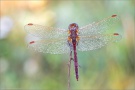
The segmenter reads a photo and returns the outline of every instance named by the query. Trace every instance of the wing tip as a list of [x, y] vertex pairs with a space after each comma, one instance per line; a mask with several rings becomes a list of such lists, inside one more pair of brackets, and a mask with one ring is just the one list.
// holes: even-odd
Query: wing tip
[[115, 14], [110, 17], [116, 17], [118, 15]]
[[119, 34], [118, 33], [114, 33], [113, 35], [118, 36]]
[[26, 25], [32, 26], [33, 24], [34, 23], [29, 23]]
[[28, 43], [31, 44], [35, 43], [35, 41], [31, 41], [31, 42]]

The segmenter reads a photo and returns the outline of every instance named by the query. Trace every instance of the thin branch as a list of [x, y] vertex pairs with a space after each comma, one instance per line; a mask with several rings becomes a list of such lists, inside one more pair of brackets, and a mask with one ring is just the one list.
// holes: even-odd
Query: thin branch
[[71, 64], [71, 60], [73, 60], [72, 55], [72, 51], [70, 51], [70, 59], [68, 65], [68, 90], [70, 90], [70, 74]]

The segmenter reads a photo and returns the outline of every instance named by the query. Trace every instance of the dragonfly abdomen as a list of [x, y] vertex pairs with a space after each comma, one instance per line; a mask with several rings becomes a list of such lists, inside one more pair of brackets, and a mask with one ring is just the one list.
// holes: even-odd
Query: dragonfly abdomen
[[77, 45], [75, 41], [73, 44], [74, 56], [74, 61], [75, 71], [77, 82], [79, 77], [78, 72], [78, 62], [76, 49], [76, 45]]

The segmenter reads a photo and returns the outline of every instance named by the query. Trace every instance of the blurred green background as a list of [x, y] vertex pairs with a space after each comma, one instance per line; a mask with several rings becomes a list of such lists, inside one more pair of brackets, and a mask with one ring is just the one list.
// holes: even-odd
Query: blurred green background
[[113, 14], [117, 14], [120, 19], [120, 23], [116, 27], [112, 27], [114, 32], [118, 32], [122, 35], [122, 39], [117, 43], [112, 43], [107, 46], [97, 50], [84, 52], [78, 52], [78, 58], [81, 68], [79, 68], [79, 81], [76, 81], [74, 71], [73, 63], [71, 68], [71, 89], [74, 90], [109, 90], [131, 90], [135, 89], [135, 55], [134, 51], [135, 49], [134, 45], [135, 45], [134, 41], [135, 9], [135, 0], [73, 0], [75, 1], [67, 0], [41, 0], [37, 1], [31, 0], [33, 1], [17, 0], [1, 0], [0, 3], [0, 48], [0, 90], [10, 89], [15, 90], [32, 90], [32, 89], [36, 90], [40, 89], [51, 90], [66, 90], [67, 88], [68, 72], [68, 68], [67, 64], [69, 59], [69, 54], [57, 55], [46, 54], [30, 51], [27, 47], [28, 36], [24, 29], [24, 25], [30, 23], [34, 23], [42, 25], [63, 28], [67, 29], [68, 25], [73, 22], [77, 22], [80, 27], [86, 25], [95, 21], [101, 20]]

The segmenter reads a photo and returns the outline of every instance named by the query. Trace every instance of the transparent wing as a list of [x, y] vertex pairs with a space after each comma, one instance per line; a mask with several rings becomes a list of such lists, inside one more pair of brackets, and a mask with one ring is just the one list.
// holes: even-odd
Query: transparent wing
[[28, 49], [29, 48], [36, 51], [45, 53], [58, 54], [66, 53], [70, 52], [70, 47], [68, 45], [66, 37], [65, 39], [48, 39], [35, 41], [31, 41], [28, 45]]
[[77, 48], [79, 51], [83, 51], [94, 50], [102, 47], [110, 43], [111, 42], [116, 42], [120, 40], [121, 39], [121, 35], [117, 34], [119, 33], [115, 33], [113, 34], [102, 34], [98, 35], [84, 36], [80, 37], [80, 38]]
[[104, 32], [106, 31], [104, 30], [111, 30], [109, 29], [110, 27], [111, 26], [115, 24], [119, 21], [119, 17], [118, 19], [117, 15], [113, 15], [100, 21], [95, 23], [95, 22], [91, 24], [85, 26], [79, 29], [79, 34], [82, 35], [89, 35], [100, 34]]
[[63, 29], [56, 28], [50, 27], [48, 27], [40, 25], [30, 23], [24, 26], [24, 27], [27, 32], [28, 33], [41, 38], [53, 38], [66, 37], [68, 36], [67, 30]]

